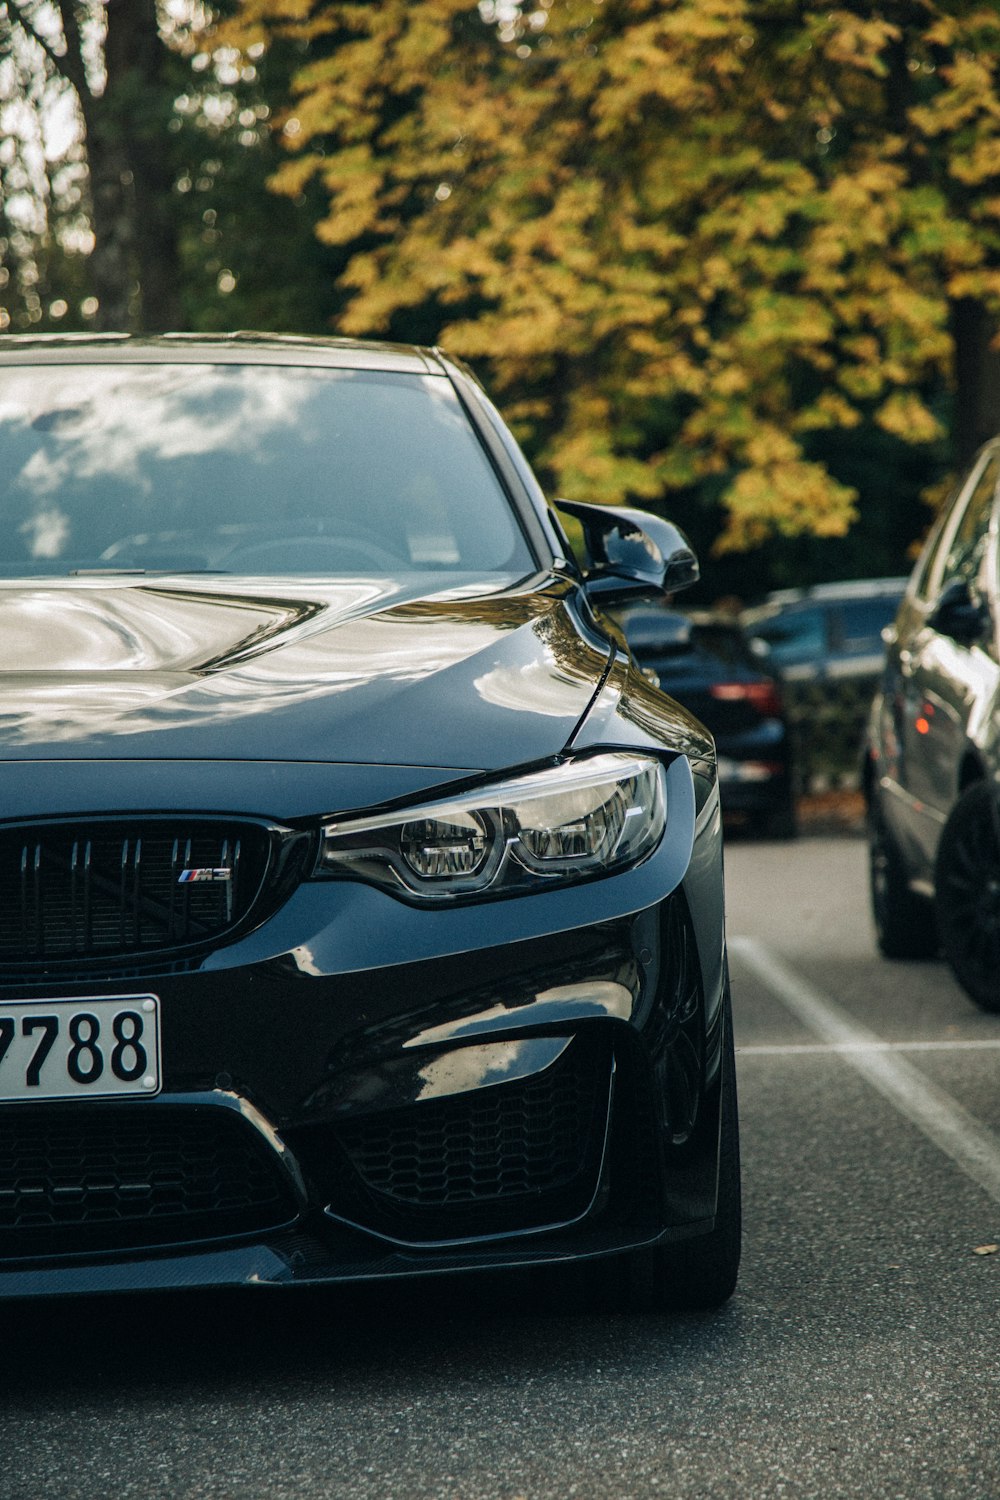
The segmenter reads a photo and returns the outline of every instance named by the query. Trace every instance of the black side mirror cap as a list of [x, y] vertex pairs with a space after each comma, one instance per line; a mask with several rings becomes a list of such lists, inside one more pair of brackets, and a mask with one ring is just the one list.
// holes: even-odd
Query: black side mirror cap
[[989, 609], [985, 602], [974, 598], [967, 583], [956, 579], [945, 588], [927, 622], [930, 628], [960, 644], [971, 645], [982, 640], [990, 620]]
[[698, 560], [686, 537], [675, 525], [661, 518], [640, 510], [593, 505], [560, 499], [555, 502], [556, 509], [578, 521], [582, 527], [591, 565], [585, 580], [588, 593], [608, 604], [645, 594], [676, 593], [696, 583], [700, 576]]

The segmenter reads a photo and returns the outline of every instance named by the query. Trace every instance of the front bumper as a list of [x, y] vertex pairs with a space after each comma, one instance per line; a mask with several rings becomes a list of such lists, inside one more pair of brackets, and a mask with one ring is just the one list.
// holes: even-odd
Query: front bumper
[[[723, 970], [718, 803], [710, 798], [695, 828], [692, 782], [685, 761], [670, 767], [673, 825], [658, 853], [635, 871], [568, 891], [427, 915], [362, 886], [304, 885], [257, 932], [175, 972], [4, 986], [4, 999], [129, 993], [137, 983], [159, 995], [166, 1085], [157, 1099], [5, 1105], [0, 1117], [0, 1296], [243, 1284], [282, 1286], [517, 1266], [605, 1254], [711, 1228], [715, 1205]], [[698, 1113], [680, 1127], [684, 1089], [698, 1091]], [[695, 1081], [689, 1068], [693, 1036], [700, 1050]]]

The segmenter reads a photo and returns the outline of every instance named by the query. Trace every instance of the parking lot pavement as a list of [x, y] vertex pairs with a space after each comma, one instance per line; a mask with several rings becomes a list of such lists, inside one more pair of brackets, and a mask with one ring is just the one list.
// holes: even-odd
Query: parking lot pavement
[[[782, 1181], [787, 1218], [777, 1274], [814, 1330], [838, 1303], [847, 1326], [823, 1352], [842, 1369], [844, 1385], [822, 1422], [830, 1421], [856, 1381], [842, 1358], [858, 1337], [885, 1362], [875, 1389], [864, 1393], [880, 1432], [867, 1480], [830, 1462], [830, 1493], [987, 1495], [1000, 1493], [998, 1461], [977, 1443], [970, 1413], [1000, 1385], [1000, 1360], [982, 1343], [980, 1319], [997, 1296], [1000, 1261], [992, 1249], [1000, 1237], [1000, 1018], [976, 1010], [941, 961], [890, 964], [877, 954], [868, 908], [866, 852], [861, 840], [840, 838], [780, 846], [733, 846], [728, 855], [728, 919], [736, 995], [737, 1049], [744, 1123], [749, 1250], [744, 1292], [777, 1273], [754, 1265], [755, 1250], [773, 1242], [760, 1228], [773, 1219]], [[960, 1327], [972, 1341], [964, 1351], [953, 1336]], [[839, 1299], [828, 1284], [831, 1277], [844, 1278]], [[788, 1116], [802, 1110], [797, 1128]]]
[[735, 1299], [717, 1315], [665, 1318], [600, 1314], [519, 1280], [444, 1282], [387, 1292], [120, 1299], [2, 1310], [0, 1500], [187, 1500], [277, 1500], [344, 1496], [356, 1500], [583, 1500], [890, 1497], [906, 1500], [982, 1500], [1000, 1494], [1000, 1456], [995, 1439], [1000, 1383], [996, 1333], [1000, 1254], [973, 1253], [1000, 1240], [998, 1192], [1000, 1019], [976, 1012], [940, 963], [889, 964], [876, 957], [866, 906], [864, 846], [855, 840], [806, 839], [787, 845], [732, 843], [727, 866], [744, 1151], [746, 1218], [744, 1269]]

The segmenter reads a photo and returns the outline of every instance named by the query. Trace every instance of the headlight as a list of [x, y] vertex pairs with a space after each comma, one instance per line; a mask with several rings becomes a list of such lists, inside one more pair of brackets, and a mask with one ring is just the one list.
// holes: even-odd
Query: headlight
[[636, 864], [655, 850], [662, 836], [666, 817], [665, 771], [659, 762], [649, 757], [614, 751], [486, 786], [452, 798], [378, 816], [333, 822], [324, 825], [317, 875], [365, 880], [404, 897], [436, 902], [473, 897], [492, 897], [615, 872]]

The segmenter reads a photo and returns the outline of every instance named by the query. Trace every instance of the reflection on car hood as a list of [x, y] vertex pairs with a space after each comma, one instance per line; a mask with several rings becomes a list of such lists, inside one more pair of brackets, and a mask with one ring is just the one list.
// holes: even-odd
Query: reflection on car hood
[[501, 591], [493, 578], [485, 592], [471, 584], [445, 593], [365, 579], [319, 582], [311, 580], [77, 578], [0, 585], [0, 756], [6, 759], [261, 759], [492, 769], [555, 754], [564, 746], [593, 696], [608, 660], [608, 649], [580, 631], [565, 582]]

